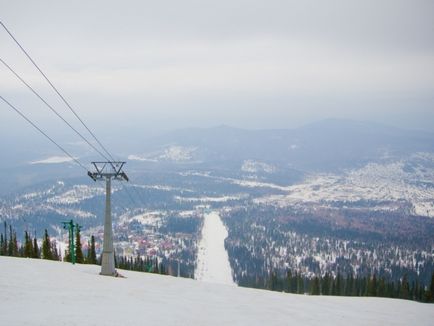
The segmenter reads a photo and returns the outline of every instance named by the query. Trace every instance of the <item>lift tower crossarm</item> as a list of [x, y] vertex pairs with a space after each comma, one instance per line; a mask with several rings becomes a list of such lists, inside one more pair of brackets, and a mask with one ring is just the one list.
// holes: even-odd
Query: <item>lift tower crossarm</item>
[[120, 161], [108, 161], [106, 162], [92, 162], [95, 168], [96, 172], [88, 172], [88, 176], [92, 178], [95, 181], [104, 179], [108, 177], [112, 178], [116, 180], [124, 181], [129, 181], [128, 176], [121, 170], [126, 162]]

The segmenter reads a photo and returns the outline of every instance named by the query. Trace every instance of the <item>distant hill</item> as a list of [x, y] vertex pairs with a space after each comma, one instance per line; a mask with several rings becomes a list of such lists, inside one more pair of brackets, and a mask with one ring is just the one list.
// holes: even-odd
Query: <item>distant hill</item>
[[434, 134], [429, 132], [403, 130], [378, 124], [341, 120], [325, 120], [320, 122], [308, 125], [297, 129], [283, 130], [246, 130], [224, 126], [202, 129], [198, 128], [177, 130], [148, 140], [141, 151], [136, 152], [129, 158], [146, 162], [170, 161], [178, 163], [219, 163], [224, 164], [239, 163], [245, 160], [255, 160], [263, 162], [276, 164], [306, 171], [335, 171], [341, 169], [359, 167], [367, 163], [392, 158], [396, 159], [417, 152], [434, 152]]
[[[149, 138], [138, 133], [126, 130], [123, 138], [118, 140], [116, 157], [128, 160], [127, 171], [141, 171], [144, 167], [159, 170], [202, 167], [208, 169], [224, 169], [228, 171], [238, 170], [241, 165], [253, 163], [263, 167], [270, 165], [296, 176], [308, 172], [340, 172], [345, 169], [359, 168], [373, 162], [385, 163], [398, 160], [417, 152], [425, 152], [434, 153], [434, 133], [419, 131], [404, 130], [379, 124], [372, 123], [329, 119], [294, 129], [258, 130], [249, 130], [223, 126], [211, 128], [191, 128], [177, 130]], [[83, 171], [67, 162], [60, 161], [58, 150], [48, 143], [39, 143], [31, 148], [28, 143], [1, 143], [0, 149], [7, 154], [8, 160], [0, 161], [0, 195], [44, 181], [83, 176]], [[67, 142], [66, 147], [84, 163], [100, 159], [80, 142]]]

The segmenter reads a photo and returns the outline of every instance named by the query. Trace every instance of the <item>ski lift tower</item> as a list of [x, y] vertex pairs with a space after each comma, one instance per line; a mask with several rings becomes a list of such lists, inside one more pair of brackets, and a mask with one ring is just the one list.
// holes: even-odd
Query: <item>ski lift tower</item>
[[101, 270], [100, 275], [115, 276], [116, 274], [114, 259], [113, 236], [111, 210], [111, 180], [129, 181], [128, 177], [122, 170], [122, 168], [126, 162], [112, 161], [105, 162], [91, 162], [95, 168], [96, 172], [88, 172], [88, 176], [95, 181], [104, 180], [106, 181], [106, 195], [105, 212], [104, 231], [103, 248]]

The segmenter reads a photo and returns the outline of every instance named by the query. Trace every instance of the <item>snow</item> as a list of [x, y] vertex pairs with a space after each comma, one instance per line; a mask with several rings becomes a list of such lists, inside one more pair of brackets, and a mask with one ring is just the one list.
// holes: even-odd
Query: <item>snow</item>
[[128, 156], [128, 160], [132, 160], [148, 162], [173, 161], [176, 162], [188, 161], [192, 159], [194, 153], [197, 149], [197, 147], [170, 146], [161, 151], [141, 155], [137, 155], [133, 154]]
[[162, 211], [150, 211], [137, 215], [131, 217], [131, 216], [127, 215], [120, 218], [120, 223], [122, 224], [126, 224], [130, 221], [134, 220], [146, 226], [156, 226], [161, 222], [162, 218], [166, 214]]
[[0, 281], [0, 306], [1, 324], [8, 325], [140, 325], [146, 324], [173, 325], [346, 325], [410, 325], [416, 323], [420, 325], [431, 325], [434, 317], [434, 305], [417, 303], [412, 301], [376, 298], [325, 297], [288, 294], [207, 283], [186, 279], [137, 272], [119, 271], [127, 278], [115, 278], [98, 275], [101, 267], [93, 265], [73, 265], [66, 263], [32, 259], [0, 257], [1, 274]]
[[74, 185], [72, 189], [65, 192], [59, 195], [47, 199], [47, 203], [66, 204], [71, 204], [78, 203], [85, 200], [92, 198], [96, 196], [100, 196], [105, 194], [105, 189], [102, 187], [91, 186], [85, 185]]
[[275, 172], [276, 168], [272, 165], [265, 163], [252, 160], [245, 160], [241, 166], [241, 170], [244, 172], [255, 173], [260, 172], [271, 173]]
[[233, 281], [231, 269], [227, 252], [224, 246], [224, 241], [227, 237], [228, 233], [226, 228], [217, 212], [212, 212], [204, 215], [204, 222], [202, 230], [202, 237], [199, 244], [197, 263], [195, 274], [195, 278], [200, 281], [231, 285], [236, 285]]
[[[30, 164], [53, 164], [64, 163], [69, 162], [73, 160], [71, 157], [63, 156], [54, 156], [41, 160], [39, 160], [30, 162]], [[75, 159], [77, 159], [76, 156]]]
[[229, 196], [211, 197], [207, 196], [199, 197], [188, 197], [174, 196], [174, 199], [180, 202], [214, 202], [218, 203], [238, 200], [249, 197], [245, 194], [241, 194], [237, 196]]
[[[256, 199], [255, 203], [277, 204], [281, 206], [292, 205], [300, 203], [313, 203], [320, 204], [337, 201], [346, 202], [356, 202], [360, 200], [368, 200], [382, 203], [387, 202], [375, 208], [380, 209], [391, 210], [390, 203], [397, 203], [404, 201], [411, 203], [413, 207], [413, 213], [424, 216], [434, 217], [434, 187], [423, 186], [423, 182], [430, 185], [434, 184], [434, 172], [432, 168], [425, 168], [415, 165], [414, 160], [420, 159], [420, 154], [403, 161], [382, 164], [370, 163], [359, 169], [348, 171], [342, 175], [332, 174], [313, 174], [302, 183], [286, 187], [280, 187], [281, 191], [286, 191], [287, 195], [272, 195]], [[405, 166], [409, 162], [415, 167], [413, 172], [405, 172]], [[252, 183], [249, 185], [255, 187], [266, 186]], [[428, 157], [430, 163], [434, 165], [434, 158]]]
[[164, 152], [159, 158], [161, 159], [173, 161], [186, 161], [192, 159], [192, 155], [194, 151], [195, 152], [197, 148], [195, 147], [172, 146], [171, 146], [164, 150]]
[[158, 162], [158, 160], [145, 157], [144, 157], [137, 155], [132, 155], [134, 154], [127, 156], [128, 160], [132, 160], [148, 162]]

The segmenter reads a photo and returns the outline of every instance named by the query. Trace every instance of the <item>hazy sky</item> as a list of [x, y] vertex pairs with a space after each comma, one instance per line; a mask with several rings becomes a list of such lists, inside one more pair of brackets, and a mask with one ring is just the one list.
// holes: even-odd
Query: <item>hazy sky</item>
[[[342, 118], [383, 122], [406, 128], [434, 130], [434, 0], [294, 1], [221, 0], [217, 1], [12, 1], [0, 0], [0, 18], [16, 36], [82, 116], [98, 130], [120, 126], [115, 130], [166, 129], [193, 126], [211, 126], [223, 124], [247, 128], [290, 128], [325, 118]], [[38, 121], [50, 122], [52, 128], [59, 127], [36, 98], [19, 84], [4, 67], [0, 67], [0, 94], [10, 99]], [[15, 68], [44, 94], [49, 94], [49, 89], [4, 31], [0, 29], [0, 56]], [[11, 126], [24, 124], [0, 102], [0, 119]], [[51, 103], [58, 105], [55, 97], [47, 95]]]

